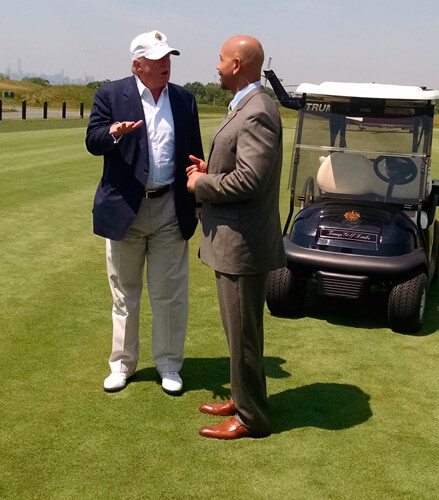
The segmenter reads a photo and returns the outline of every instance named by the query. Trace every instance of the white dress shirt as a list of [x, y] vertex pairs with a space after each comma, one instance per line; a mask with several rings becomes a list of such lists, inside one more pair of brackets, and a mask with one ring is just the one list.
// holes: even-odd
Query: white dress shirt
[[144, 113], [148, 140], [149, 160], [149, 172], [146, 186], [146, 190], [153, 190], [169, 184], [173, 184], [175, 177], [175, 144], [174, 123], [167, 85], [163, 90], [156, 104], [150, 91], [136, 75], [137, 86], [141, 97]]

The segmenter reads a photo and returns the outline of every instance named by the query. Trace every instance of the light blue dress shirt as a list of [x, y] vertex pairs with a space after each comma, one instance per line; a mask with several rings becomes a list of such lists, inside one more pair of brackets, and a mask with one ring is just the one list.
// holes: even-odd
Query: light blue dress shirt
[[242, 98], [255, 88], [261, 86], [261, 82], [259, 81], [250, 84], [242, 89], [240, 91], [236, 93], [232, 101], [230, 102], [229, 107], [230, 111], [232, 111]]

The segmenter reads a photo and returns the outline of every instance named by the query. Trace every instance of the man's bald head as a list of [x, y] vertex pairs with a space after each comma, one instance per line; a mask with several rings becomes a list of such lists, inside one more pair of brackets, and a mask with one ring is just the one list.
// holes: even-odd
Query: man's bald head
[[227, 40], [222, 49], [233, 53], [234, 56], [239, 57], [245, 70], [251, 72], [256, 72], [259, 79], [264, 59], [264, 51], [259, 41], [254, 37], [242, 35], [237, 35]]
[[249, 84], [260, 80], [262, 66], [264, 59], [264, 51], [259, 41], [254, 37], [243, 35], [236, 35], [227, 40], [222, 48], [220, 56], [220, 62], [218, 65], [218, 69], [221, 79], [222, 86], [234, 93], [235, 93]]

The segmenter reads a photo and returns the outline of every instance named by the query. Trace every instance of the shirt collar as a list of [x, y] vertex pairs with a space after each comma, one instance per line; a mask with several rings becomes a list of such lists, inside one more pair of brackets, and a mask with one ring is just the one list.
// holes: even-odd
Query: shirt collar
[[[152, 96], [150, 89], [144, 85], [140, 79], [137, 75], [134, 75], [139, 93], [142, 98], [142, 96], [145, 90]], [[166, 85], [162, 91], [162, 94], [165, 98], [168, 94], [168, 86], [166, 83]]]
[[259, 80], [258, 82], [254, 82], [245, 87], [235, 94], [235, 95], [232, 101], [230, 102], [229, 106], [230, 110], [233, 110], [240, 100], [244, 97], [251, 91], [255, 88], [261, 86], [261, 82]]

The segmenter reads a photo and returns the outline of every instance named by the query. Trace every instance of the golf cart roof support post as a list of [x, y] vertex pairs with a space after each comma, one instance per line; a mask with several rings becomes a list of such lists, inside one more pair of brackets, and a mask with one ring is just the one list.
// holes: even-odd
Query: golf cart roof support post
[[276, 75], [273, 70], [264, 70], [265, 77], [268, 79], [279, 101], [282, 106], [290, 109], [299, 110], [304, 107], [305, 103], [305, 95], [301, 98], [293, 98], [288, 94]]
[[[283, 235], [287, 235], [291, 221], [294, 211], [295, 189], [296, 182], [297, 178], [297, 173], [298, 165], [300, 157], [300, 146], [298, 148], [294, 146], [291, 160], [290, 175], [289, 183], [290, 191], [290, 208], [289, 212], [283, 232]], [[303, 121], [299, 116], [297, 121], [298, 125], [296, 128], [295, 139], [294, 144], [299, 144], [300, 145], [302, 133]], [[299, 115], [303, 114], [303, 109], [299, 110]]]
[[340, 134], [339, 145], [340, 148], [346, 148], [346, 116], [334, 114], [330, 116], [329, 124], [330, 130], [330, 141], [331, 147], [334, 147], [338, 134]]
[[[413, 137], [412, 152], [416, 152], [418, 148], [419, 144], [419, 124], [420, 120], [418, 119], [416, 119], [414, 124]], [[422, 133], [421, 136], [422, 138]]]

